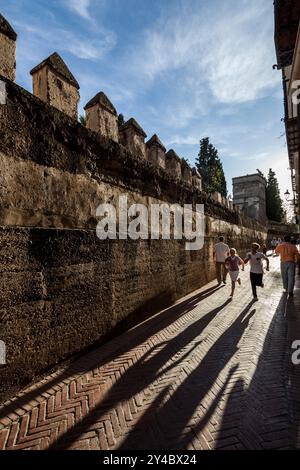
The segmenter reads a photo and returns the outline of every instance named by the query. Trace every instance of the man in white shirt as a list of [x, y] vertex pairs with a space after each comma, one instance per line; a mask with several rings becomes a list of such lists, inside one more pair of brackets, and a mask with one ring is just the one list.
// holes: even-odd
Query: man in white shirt
[[228, 271], [225, 265], [225, 261], [228, 256], [229, 256], [230, 252], [229, 247], [228, 245], [224, 243], [224, 237], [222, 236], [220, 237], [219, 238], [219, 242], [215, 244], [214, 253], [214, 257], [216, 264], [216, 272], [218, 284], [219, 286], [223, 280], [224, 285], [225, 283], [226, 285], [226, 279]]

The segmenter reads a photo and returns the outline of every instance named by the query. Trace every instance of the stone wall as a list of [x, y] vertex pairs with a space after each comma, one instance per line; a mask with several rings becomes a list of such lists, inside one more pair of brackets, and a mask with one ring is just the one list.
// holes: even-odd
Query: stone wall
[[40, 99], [50, 105], [58, 109], [76, 120], [78, 116], [78, 105], [80, 97], [79, 92], [80, 87], [77, 81], [63, 60], [58, 53], [55, 52], [48, 57], [30, 71], [32, 76], [33, 94]]
[[0, 59], [1, 57], [0, 66], [0, 75], [3, 75], [9, 78], [10, 80], [14, 81], [15, 79], [16, 62], [15, 55], [16, 45], [15, 41], [0, 32]]
[[62, 110], [69, 115], [77, 120], [77, 111], [79, 99], [79, 93], [77, 89], [71, 84], [62, 78], [57, 76], [49, 67], [48, 72], [48, 82], [49, 104]]
[[116, 142], [118, 142], [119, 138], [117, 119], [112, 113], [107, 112], [104, 108], [99, 106], [95, 106], [94, 108], [90, 109], [87, 115], [87, 127], [92, 130], [99, 131], [102, 135], [106, 135]]
[[48, 87], [49, 89], [48, 84], [47, 67], [45, 67], [38, 70], [35, 75], [35, 78], [32, 83], [33, 94], [37, 97], [45, 102], [48, 102], [49, 98]]
[[[186, 182], [174, 177], [162, 168], [132, 154], [124, 147], [84, 127], [63, 113], [47, 105], [10, 81], [6, 80], [7, 104], [0, 106], [0, 258], [1, 262], [0, 293], [0, 338], [7, 344], [7, 365], [0, 367], [0, 395], [6, 397], [11, 388], [18, 388], [38, 374], [62, 360], [104, 339], [121, 325], [125, 328], [143, 319], [211, 280], [215, 278], [215, 268], [212, 260], [213, 246], [218, 235], [225, 234], [230, 245], [234, 245], [243, 255], [253, 240], [263, 241], [267, 235], [264, 227], [215, 201]], [[103, 201], [113, 201], [125, 192], [130, 201], [141, 202], [148, 205], [152, 202], [201, 203], [205, 204], [205, 244], [203, 250], [186, 252], [184, 240], [113, 240], [100, 241], [96, 236], [96, 207]]]

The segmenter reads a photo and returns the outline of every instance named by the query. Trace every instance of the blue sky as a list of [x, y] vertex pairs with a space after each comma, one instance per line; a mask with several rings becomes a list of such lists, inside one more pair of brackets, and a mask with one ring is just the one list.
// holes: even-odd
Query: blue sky
[[140, 123], [150, 138], [153, 133], [157, 133], [167, 148], [173, 148], [193, 164], [199, 149], [199, 140], [207, 135], [220, 152], [230, 192], [232, 177], [255, 172], [257, 167], [266, 173], [271, 166], [276, 172], [283, 192], [290, 186], [286, 146], [283, 123], [283, 102], [280, 72], [271, 68], [276, 62], [273, 38], [273, 0], [50, 0], [0, 0], [0, 10], [13, 26], [18, 34], [17, 63], [17, 83], [31, 91], [30, 69], [56, 50], [61, 54], [80, 84], [81, 110], [88, 100], [102, 89], [126, 119], [133, 116]]

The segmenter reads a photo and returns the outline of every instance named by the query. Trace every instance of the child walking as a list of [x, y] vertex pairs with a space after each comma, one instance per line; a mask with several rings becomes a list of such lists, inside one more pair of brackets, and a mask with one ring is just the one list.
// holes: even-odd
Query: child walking
[[239, 277], [239, 267], [242, 266], [242, 270], [244, 270], [244, 261], [238, 256], [235, 248], [231, 248], [230, 251], [230, 256], [226, 258], [225, 263], [225, 265], [228, 271], [231, 279], [232, 284], [231, 285], [231, 292], [230, 297], [233, 297], [235, 289], [236, 282], [238, 282], [240, 286], [241, 284], [241, 280]]

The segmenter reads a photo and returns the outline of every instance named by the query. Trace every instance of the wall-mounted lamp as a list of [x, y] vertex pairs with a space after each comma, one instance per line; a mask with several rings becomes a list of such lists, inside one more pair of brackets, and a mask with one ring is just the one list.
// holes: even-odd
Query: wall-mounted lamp
[[284, 194], [286, 201], [289, 202], [290, 200], [289, 201], [290, 193], [289, 191], [288, 188]]

